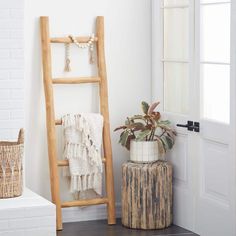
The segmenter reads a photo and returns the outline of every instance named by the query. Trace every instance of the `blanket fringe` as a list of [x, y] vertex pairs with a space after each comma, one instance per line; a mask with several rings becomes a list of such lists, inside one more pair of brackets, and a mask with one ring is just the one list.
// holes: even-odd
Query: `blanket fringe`
[[[65, 141], [64, 154], [65, 159], [69, 160], [69, 167], [63, 169], [63, 176], [71, 176], [71, 182], [70, 191], [74, 193], [91, 189], [95, 190], [99, 194], [101, 195], [102, 184], [102, 174], [103, 170], [102, 166], [101, 147], [97, 144], [102, 141], [95, 138], [91, 132], [91, 125], [88, 121], [83, 115], [79, 114], [74, 115], [68, 114], [62, 117], [62, 123], [64, 130]], [[102, 124], [100, 121], [99, 126], [102, 126], [97, 130], [101, 130], [101, 137], [102, 135], [103, 118], [99, 114], [96, 118], [102, 119]], [[94, 130], [96, 132], [100, 131]]]

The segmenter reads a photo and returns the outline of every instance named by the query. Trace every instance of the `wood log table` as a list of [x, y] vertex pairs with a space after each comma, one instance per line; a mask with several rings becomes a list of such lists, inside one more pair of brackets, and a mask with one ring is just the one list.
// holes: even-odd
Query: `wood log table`
[[158, 161], [153, 163], [144, 164], [129, 162], [122, 164], [122, 224], [127, 227], [138, 229], [161, 229], [169, 226], [172, 222], [172, 167], [170, 163], [162, 161]]

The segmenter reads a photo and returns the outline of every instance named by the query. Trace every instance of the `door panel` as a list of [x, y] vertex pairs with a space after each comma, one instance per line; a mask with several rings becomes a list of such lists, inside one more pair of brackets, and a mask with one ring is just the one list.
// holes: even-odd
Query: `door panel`
[[173, 148], [171, 152], [168, 153], [168, 160], [172, 162], [174, 168], [173, 179], [174, 183], [176, 186], [177, 187], [188, 187], [189, 183], [188, 174], [188, 138], [186, 134], [179, 134], [177, 138], [176, 139], [176, 144]]
[[[230, 63], [230, 4], [226, 3], [227, 4], [222, 4], [217, 4], [201, 5], [201, 23], [202, 21], [201, 29], [202, 33], [201, 56], [201, 61], [220, 62]], [[224, 37], [220, 36], [224, 34]]]
[[174, 196], [173, 200], [174, 202], [173, 206], [174, 218], [174, 223], [180, 226], [184, 226], [190, 229], [193, 229], [193, 223], [194, 219], [193, 210], [193, 202], [192, 187], [191, 160], [187, 157], [189, 157], [188, 148], [188, 143], [189, 141], [187, 133], [183, 134], [179, 133], [176, 139], [176, 144], [173, 149], [167, 154], [167, 158], [173, 165], [173, 188]]
[[213, 140], [216, 142], [224, 144], [228, 144], [230, 140], [230, 126], [226, 124], [218, 123], [220, 122], [215, 122], [208, 120], [204, 120], [202, 119], [200, 124], [201, 126], [201, 131], [200, 133], [202, 138], [206, 139], [207, 140]]
[[[174, 148], [167, 154], [167, 158], [173, 165], [174, 170], [173, 177], [174, 203], [174, 223], [204, 236], [235, 236], [235, 207], [236, 203], [235, 182], [235, 146], [231, 140], [235, 140], [236, 125], [232, 117], [236, 117], [235, 100], [235, 91], [231, 87], [236, 84], [232, 71], [236, 74], [231, 65], [232, 55], [230, 51], [230, 8], [232, 4], [228, 1], [216, 0], [167, 0], [159, 1], [153, 0], [153, 14], [159, 14], [160, 18], [154, 17], [153, 32], [154, 38], [153, 44], [155, 51], [153, 55], [153, 79], [155, 87], [153, 91], [153, 100], [159, 100], [163, 104], [162, 108], [163, 119], [169, 119], [176, 128], [178, 134]], [[189, 131], [185, 128], [176, 127], [176, 124], [186, 124], [188, 120], [200, 122], [200, 133]], [[235, 46], [231, 45], [236, 53]], [[160, 41], [161, 45], [155, 46]]]
[[184, 59], [188, 58], [188, 52], [189, 47], [188, 46], [189, 42], [188, 38], [189, 38], [188, 32], [189, 34], [189, 13], [188, 8], [176, 8], [172, 7], [174, 8], [164, 8], [164, 58], [179, 59]]
[[164, 110], [168, 112], [178, 113], [184, 115], [184, 114], [188, 114], [188, 100], [189, 102], [188, 95], [188, 78], [189, 80], [188, 64], [184, 63], [183, 63], [164, 62]]
[[221, 236], [223, 235], [232, 236], [236, 235], [232, 228], [233, 210], [231, 203], [232, 196], [230, 193], [232, 162], [233, 156], [229, 152], [230, 138], [230, 58], [230, 2], [222, 3], [211, 1], [215, 4], [203, 4], [201, 0], [200, 3], [196, 3], [196, 29], [199, 33], [195, 39], [197, 43], [196, 49], [200, 52], [196, 58], [196, 67], [200, 72], [199, 77], [195, 79], [199, 86], [199, 99], [201, 131], [198, 138], [200, 141], [199, 158], [198, 156], [197, 186], [195, 191], [197, 196], [196, 201], [196, 214], [195, 231], [202, 236]]
[[[207, 199], [207, 198], [203, 201], [201, 201], [196, 209], [196, 215], [200, 216], [201, 214], [201, 221], [196, 221], [196, 227], [197, 231], [195, 230], [199, 235], [204, 236], [235, 236], [235, 234], [233, 230], [233, 223], [232, 219], [229, 219], [228, 211], [229, 212], [230, 211], [229, 207], [220, 204], [216, 201], [213, 201], [211, 198]], [[209, 214], [205, 214], [209, 212], [210, 212], [212, 218], [209, 218]]]
[[202, 167], [201, 178], [201, 197], [205, 199], [213, 200], [217, 204], [229, 206], [229, 174], [228, 170], [229, 156], [229, 152], [228, 145], [222, 144], [212, 141], [202, 139], [201, 147], [202, 153], [200, 162]]
[[229, 124], [230, 111], [230, 105], [229, 101], [230, 93], [230, 65], [220, 64], [206, 64], [202, 63], [201, 68], [201, 84], [202, 110], [202, 114], [203, 118]]

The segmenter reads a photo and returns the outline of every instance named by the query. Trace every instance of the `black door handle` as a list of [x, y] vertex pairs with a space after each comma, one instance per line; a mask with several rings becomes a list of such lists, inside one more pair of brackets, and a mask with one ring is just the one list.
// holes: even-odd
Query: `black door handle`
[[194, 130], [193, 121], [187, 121], [187, 124], [177, 124], [178, 128], [179, 127], [187, 128], [187, 130], [192, 131]]
[[179, 127], [187, 128], [188, 131], [192, 131], [199, 132], [200, 130], [200, 126], [199, 122], [187, 121], [187, 124], [177, 124], [178, 128]]

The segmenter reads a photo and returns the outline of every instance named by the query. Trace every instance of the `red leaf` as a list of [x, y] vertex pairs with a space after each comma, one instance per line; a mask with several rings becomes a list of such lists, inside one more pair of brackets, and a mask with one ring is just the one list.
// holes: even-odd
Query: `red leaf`
[[114, 128], [114, 132], [119, 130], [122, 129], [126, 129], [127, 126], [119, 126], [121, 127], [117, 127], [115, 130]]
[[148, 112], [147, 114], [151, 114], [160, 103], [161, 102], [156, 102], [154, 103], [149, 107]]

